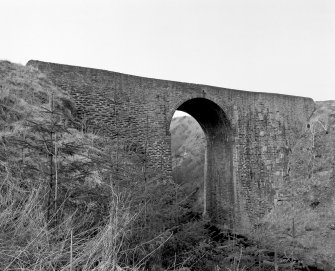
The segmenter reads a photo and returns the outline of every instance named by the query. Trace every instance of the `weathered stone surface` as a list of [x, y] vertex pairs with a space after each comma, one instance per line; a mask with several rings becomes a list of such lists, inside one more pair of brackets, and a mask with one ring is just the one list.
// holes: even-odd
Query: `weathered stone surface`
[[161, 173], [166, 178], [171, 178], [171, 153], [169, 127], [175, 110], [182, 110], [193, 116], [202, 127], [206, 135], [207, 145], [205, 171], [205, 210], [212, 220], [222, 223], [234, 224], [237, 228], [247, 228], [266, 213], [273, 206], [276, 186], [288, 169], [288, 154], [306, 125], [308, 119], [314, 110], [314, 103], [312, 99], [300, 97], [275, 94], [250, 92], [209, 86], [153, 79], [94, 69], [34, 61], [29, 61], [27, 65], [34, 66], [43, 72], [58, 86], [69, 93], [75, 101], [79, 118], [84, 118], [101, 133], [135, 143], [149, 155], [148, 165]]

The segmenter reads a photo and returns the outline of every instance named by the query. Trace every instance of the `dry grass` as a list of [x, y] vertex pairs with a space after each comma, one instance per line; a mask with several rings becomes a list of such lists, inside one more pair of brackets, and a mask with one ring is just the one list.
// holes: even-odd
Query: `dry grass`
[[70, 101], [62, 90], [54, 86], [52, 82], [42, 73], [33, 67], [27, 67], [20, 65], [11, 63], [7, 61], [0, 61], [0, 135], [7, 135], [13, 132], [17, 132], [23, 129], [23, 123], [26, 119], [31, 118], [38, 120], [43, 120], [46, 116], [44, 108], [47, 107], [50, 102], [51, 97], [53, 97], [55, 101], [55, 107], [63, 107], [63, 113], [69, 117], [71, 113], [69, 112], [73, 109]]
[[[92, 172], [82, 177], [82, 189], [78, 190], [76, 181], [66, 183], [68, 191], [76, 190], [75, 198], [65, 198], [52, 215], [51, 220], [57, 217], [57, 225], [51, 227], [46, 214], [46, 199], [49, 191], [42, 164], [46, 160], [43, 155], [25, 150], [21, 152], [21, 147], [8, 143], [8, 138], [24, 139], [30, 129], [27, 121], [39, 122], [43, 123], [47, 116], [45, 108], [49, 108], [51, 96], [63, 119], [70, 117], [70, 102], [62, 91], [54, 86], [44, 75], [34, 68], [13, 64], [7, 61], [0, 61], [0, 140], [1, 144], [0, 163], [0, 270], [6, 271], [15, 270], [135, 270], [139, 268], [130, 268], [121, 264], [120, 258], [124, 257], [123, 244], [125, 239], [129, 234], [130, 226], [134, 219], [134, 212], [130, 212], [130, 203], [128, 194], [118, 191], [112, 186], [104, 183], [103, 188], [108, 197], [108, 212], [101, 221], [94, 221], [97, 217], [89, 210], [96, 202], [90, 198], [97, 187], [102, 185], [100, 175], [96, 172]], [[92, 135], [84, 135], [73, 128], [70, 134], [63, 134], [59, 136], [58, 145], [70, 143], [74, 141], [79, 142], [88, 147], [72, 156], [63, 157], [63, 163], [84, 163], [93, 147], [96, 136]], [[31, 170], [26, 167], [31, 165]]]
[[124, 239], [128, 234], [129, 226], [134, 218], [130, 214], [129, 207], [123, 196], [113, 193], [111, 200], [107, 223], [96, 228], [96, 235], [92, 237], [77, 229], [87, 222], [88, 217], [83, 216], [81, 220], [75, 219], [76, 212], [71, 213], [64, 217], [57, 227], [50, 230], [46, 221], [42, 202], [44, 190], [43, 186], [38, 186], [30, 191], [24, 191], [9, 177], [6, 182], [2, 183], [0, 203], [1, 216], [0, 221], [0, 270], [118, 270], [127, 270], [120, 267], [120, 258], [124, 252], [121, 249]]

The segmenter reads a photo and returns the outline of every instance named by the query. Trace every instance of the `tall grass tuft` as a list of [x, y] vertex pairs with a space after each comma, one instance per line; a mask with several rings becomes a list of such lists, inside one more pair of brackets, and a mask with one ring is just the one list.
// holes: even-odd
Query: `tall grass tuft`
[[14, 180], [5, 182], [1, 184], [0, 211], [0, 270], [79, 270], [131, 270], [125, 266], [121, 267], [119, 259], [123, 256], [122, 245], [129, 232], [129, 227], [134, 217], [130, 215], [129, 206], [126, 196], [114, 192], [112, 186], [108, 215], [105, 221], [93, 229], [82, 227], [90, 222], [91, 217], [83, 215], [80, 220], [76, 210], [64, 216], [56, 227], [49, 229], [42, 203], [45, 192], [43, 186], [38, 186], [30, 191], [20, 188]]

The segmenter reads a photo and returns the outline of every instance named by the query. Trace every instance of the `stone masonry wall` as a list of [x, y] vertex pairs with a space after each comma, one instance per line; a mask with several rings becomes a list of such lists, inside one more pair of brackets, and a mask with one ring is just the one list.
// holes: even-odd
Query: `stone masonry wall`
[[[160, 172], [166, 178], [171, 178], [171, 156], [169, 127], [174, 112], [186, 102], [196, 98], [202, 99], [198, 110], [206, 114], [207, 101], [214, 103], [221, 109], [229, 123], [229, 135], [225, 141], [217, 136], [209, 157], [211, 176], [217, 175], [215, 185], [210, 186], [211, 179], [207, 180], [208, 206], [214, 210], [211, 215], [220, 218], [220, 213], [229, 205], [234, 217], [229, 218], [238, 228], [248, 228], [273, 207], [276, 185], [287, 172], [288, 161], [287, 156], [294, 145], [299, 135], [305, 128], [308, 119], [314, 110], [314, 103], [312, 99], [300, 97], [275, 94], [250, 92], [193, 84], [145, 78], [101, 70], [34, 61], [29, 61], [27, 65], [34, 66], [46, 74], [56, 85], [69, 93], [75, 102], [79, 118], [85, 119], [101, 133], [112, 137], [116, 137], [136, 145], [137, 151], [145, 151], [148, 155], [148, 166]], [[220, 173], [229, 171], [229, 166], [221, 166], [219, 159], [230, 160], [231, 156], [231, 173], [223, 175]], [[204, 118], [201, 126], [206, 125]]]

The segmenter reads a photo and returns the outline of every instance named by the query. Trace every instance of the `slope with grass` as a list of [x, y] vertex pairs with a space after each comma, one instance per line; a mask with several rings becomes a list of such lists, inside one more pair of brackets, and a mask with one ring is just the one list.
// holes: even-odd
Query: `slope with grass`
[[[117, 258], [118, 238], [111, 230], [122, 236], [124, 227], [128, 222], [127, 211], [107, 214], [108, 204], [106, 200], [111, 197], [107, 187], [98, 187], [98, 179], [93, 173], [94, 164], [88, 155], [89, 151], [98, 151], [91, 143], [98, 138], [93, 135], [81, 133], [75, 129], [66, 127], [67, 123], [72, 121], [73, 106], [69, 97], [49, 81], [45, 76], [35, 69], [14, 64], [7, 61], [0, 61], [0, 178], [1, 182], [0, 199], [0, 270], [64, 270], [78, 266], [84, 266], [83, 270], [89, 269], [104, 249], [110, 257]], [[120, 222], [116, 225], [112, 221], [101, 223], [102, 216], [113, 220], [117, 218]], [[114, 199], [111, 209], [121, 208]], [[95, 238], [88, 238], [92, 232], [96, 232]]]

